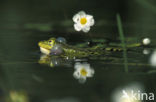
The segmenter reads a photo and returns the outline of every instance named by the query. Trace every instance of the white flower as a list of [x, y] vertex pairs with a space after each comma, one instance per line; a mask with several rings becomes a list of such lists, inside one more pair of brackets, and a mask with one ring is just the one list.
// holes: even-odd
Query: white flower
[[150, 62], [151, 66], [156, 67], [156, 49], [152, 54], [150, 58]]
[[88, 32], [90, 30], [90, 26], [93, 26], [94, 24], [94, 20], [92, 15], [89, 15], [84, 12], [85, 11], [81, 11], [79, 12], [73, 16], [73, 20], [75, 24], [74, 25], [75, 30], [77, 31], [81, 31], [82, 30], [84, 32]]
[[75, 73], [74, 71], [73, 76], [77, 79], [79, 79], [80, 83], [84, 83], [86, 81], [87, 77], [93, 77], [94, 73], [94, 69], [91, 68], [90, 65], [91, 64], [85, 63], [80, 64], [82, 63], [76, 63], [74, 67], [75, 69]]
[[143, 44], [146, 45], [150, 44], [151, 40], [148, 38], [144, 38], [143, 40]]
[[[134, 83], [127, 86], [123, 87], [121, 87], [115, 90], [112, 96], [112, 98], [113, 102], [142, 102], [141, 98], [142, 98], [140, 94], [144, 91], [144, 89], [142, 85], [138, 83]], [[133, 94], [135, 94], [135, 96], [140, 95], [140, 97], [134, 97]]]

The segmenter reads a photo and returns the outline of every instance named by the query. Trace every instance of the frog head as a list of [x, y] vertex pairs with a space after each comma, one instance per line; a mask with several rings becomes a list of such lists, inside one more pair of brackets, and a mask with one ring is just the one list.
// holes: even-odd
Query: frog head
[[50, 38], [49, 40], [40, 41], [38, 44], [40, 48], [40, 51], [44, 54], [49, 55], [51, 50], [54, 46], [56, 43], [56, 38], [52, 38], [54, 37]]

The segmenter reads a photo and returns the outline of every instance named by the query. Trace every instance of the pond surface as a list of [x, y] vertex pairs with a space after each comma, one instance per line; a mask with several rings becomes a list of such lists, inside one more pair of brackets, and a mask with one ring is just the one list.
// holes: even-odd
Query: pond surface
[[[50, 57], [46, 58], [41, 54], [38, 46], [38, 42], [42, 40], [46, 40], [52, 37], [62, 37], [66, 38], [68, 44], [72, 45], [77, 44], [88, 41], [98, 39], [106, 39], [113, 43], [120, 43], [119, 36], [117, 29], [115, 11], [110, 9], [113, 12], [108, 16], [102, 16], [102, 14], [97, 13], [97, 19], [103, 17], [97, 21], [95, 27], [87, 34], [80, 32], [75, 32], [73, 27], [72, 16], [77, 11], [75, 10], [68, 13], [69, 8], [65, 7], [65, 11], [58, 10], [59, 13], [49, 10], [45, 5], [39, 10], [40, 5], [34, 6], [28, 2], [23, 3], [3, 2], [0, 11], [1, 11], [0, 22], [1, 22], [0, 27], [0, 84], [0, 102], [17, 102], [15, 101], [6, 101], [12, 99], [13, 97], [17, 98], [22, 97], [23, 100], [18, 102], [119, 102], [112, 99], [118, 100], [115, 97], [125, 89], [130, 88], [142, 91], [148, 93], [156, 93], [155, 83], [156, 77], [156, 69], [150, 66], [149, 61], [151, 54], [154, 50], [156, 44], [155, 35], [155, 30], [156, 24], [147, 24], [146, 21], [142, 23], [133, 21], [131, 22], [124, 20], [123, 27], [125, 34], [126, 42], [131, 43], [135, 43], [142, 42], [143, 38], [147, 37], [151, 38], [152, 43], [152, 47], [150, 46], [147, 48], [151, 51], [148, 55], [143, 54], [144, 47], [140, 47], [132, 49], [131, 51], [127, 52], [128, 64], [128, 71], [127, 73], [124, 65], [123, 52], [114, 52], [109, 55], [105, 56], [95, 57], [85, 59], [81, 59], [80, 63], [88, 63], [94, 71], [93, 76], [89, 78], [82, 82], [74, 77], [73, 75], [75, 71], [74, 67], [75, 63], [80, 62], [73, 59], [66, 59], [55, 57]], [[44, 58], [46, 59], [47, 63], [38, 63]], [[149, 19], [155, 16], [150, 16], [148, 20], [151, 22]], [[30, 8], [26, 8], [29, 4]], [[93, 14], [96, 14], [93, 9]], [[109, 13], [104, 10], [104, 13]], [[42, 4], [41, 0], [39, 4]], [[134, 101], [137, 102], [142, 102], [140, 101]], [[57, 15], [60, 13], [60, 16]]]

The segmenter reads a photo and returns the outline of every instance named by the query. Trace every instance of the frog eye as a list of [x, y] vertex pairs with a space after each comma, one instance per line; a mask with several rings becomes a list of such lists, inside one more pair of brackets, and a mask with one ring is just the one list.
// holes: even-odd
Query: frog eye
[[50, 40], [49, 39], [48, 44], [51, 44], [53, 42]]

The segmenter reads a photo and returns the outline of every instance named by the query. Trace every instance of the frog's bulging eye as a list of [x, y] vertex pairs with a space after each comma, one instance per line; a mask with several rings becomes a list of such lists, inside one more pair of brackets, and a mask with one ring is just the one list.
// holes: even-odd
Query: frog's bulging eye
[[55, 42], [53, 40], [49, 40], [48, 42], [49, 44], [53, 44]]
[[55, 44], [55, 40], [48, 40], [48, 46], [49, 44], [52, 48]]

